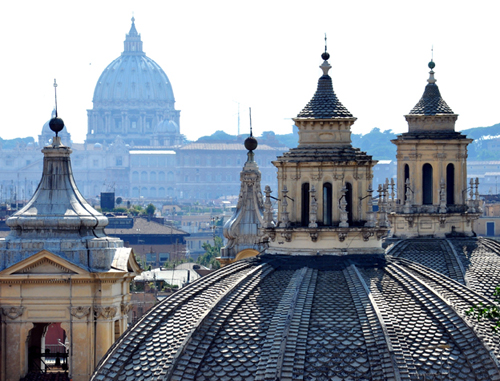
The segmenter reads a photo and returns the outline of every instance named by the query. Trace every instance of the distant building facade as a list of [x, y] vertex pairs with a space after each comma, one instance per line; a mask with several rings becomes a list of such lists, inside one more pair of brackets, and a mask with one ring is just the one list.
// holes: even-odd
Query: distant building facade
[[125, 246], [133, 249], [135, 254], [143, 259], [146, 263], [154, 268], [162, 266], [166, 261], [175, 260], [186, 257], [186, 238], [189, 234], [172, 226], [168, 226], [143, 218], [138, 217], [136, 218], [110, 218], [110, 226], [106, 227], [106, 232], [109, 236], [120, 238], [125, 244]]
[[[142, 40], [133, 20], [130, 30], [126, 37], [122, 54], [105, 68], [97, 82], [93, 97], [93, 108], [88, 111], [88, 129], [85, 143], [73, 143], [66, 128], [61, 133], [62, 143], [73, 149], [72, 167], [74, 178], [82, 194], [88, 198], [94, 198], [102, 192], [114, 191], [116, 195], [135, 202], [162, 202], [166, 200], [212, 200], [223, 197], [238, 195], [240, 187], [240, 171], [246, 159], [243, 147], [243, 137], [240, 142], [208, 141], [186, 144], [180, 129], [180, 111], [175, 109], [175, 100], [172, 85], [162, 68], [144, 53]], [[46, 122], [36, 143], [20, 144], [14, 149], [10, 150], [0, 148], [0, 203], [29, 199], [34, 193], [42, 167], [42, 156], [40, 149], [50, 143], [52, 134]], [[270, 163], [289, 149], [268, 133], [261, 142], [256, 160], [262, 175], [262, 185], [269, 185], [273, 191], [277, 189], [277, 169]], [[469, 176], [480, 177], [480, 193], [498, 193], [498, 179], [500, 175], [500, 162], [468, 161]], [[396, 161], [381, 160], [374, 168], [373, 189], [384, 183], [386, 178], [396, 178]]]

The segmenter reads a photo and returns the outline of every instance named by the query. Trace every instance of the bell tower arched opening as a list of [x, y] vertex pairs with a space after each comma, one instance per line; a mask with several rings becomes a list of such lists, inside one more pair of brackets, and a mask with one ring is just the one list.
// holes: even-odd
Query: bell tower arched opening
[[451, 163], [447, 165], [446, 172], [446, 196], [447, 204], [450, 205], [454, 205], [455, 178], [455, 170], [454, 165]]
[[407, 199], [406, 190], [406, 185], [409, 181], [410, 177], [410, 169], [408, 164], [405, 164], [404, 169], [404, 182], [405, 186], [404, 193], [404, 201], [408, 200]]
[[353, 221], [353, 193], [352, 184], [348, 182], [346, 182], [346, 188], [347, 190], [345, 195], [346, 203], [347, 201], [346, 209], [348, 217], [348, 221], [349, 225], [352, 225]]
[[422, 198], [423, 196], [422, 203], [424, 205], [433, 205], [433, 169], [431, 164], [427, 163], [423, 165], [422, 172]]
[[324, 183], [323, 186], [323, 224], [326, 226], [331, 226], [332, 224], [332, 184], [330, 183]]
[[309, 187], [309, 183], [304, 183], [302, 184], [301, 195], [301, 226], [308, 226], [309, 222], [309, 205], [310, 201], [309, 192], [310, 188]]

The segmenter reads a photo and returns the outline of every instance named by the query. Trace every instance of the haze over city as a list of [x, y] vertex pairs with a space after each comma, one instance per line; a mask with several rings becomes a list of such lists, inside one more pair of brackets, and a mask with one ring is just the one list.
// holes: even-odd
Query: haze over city
[[241, 133], [248, 131], [248, 106], [252, 107], [253, 128], [256, 134], [271, 130], [281, 134], [292, 132], [293, 118], [314, 94], [326, 32], [334, 88], [341, 101], [358, 119], [353, 128], [353, 133], [366, 133], [374, 127], [402, 132], [407, 127], [403, 117], [417, 102], [425, 87], [433, 45], [436, 77], [443, 96], [454, 111], [459, 114], [457, 129], [492, 125], [500, 121], [497, 111], [500, 55], [496, 47], [498, 2], [486, 1], [475, 4], [446, 1], [399, 2], [395, 1], [311, 2], [307, 4], [278, 1], [232, 2], [228, 1], [196, 2], [150, 1], [89, 1], [82, 3], [55, 1], [29, 2], [4, 2], [1, 8], [4, 18], [0, 26], [5, 57], [0, 64], [3, 76], [1, 101], [4, 127], [0, 136], [4, 139], [38, 135], [50, 115], [54, 102], [52, 82], [57, 77], [60, 114], [75, 142], [83, 142], [87, 129], [87, 109], [91, 109], [93, 92], [100, 74], [109, 63], [121, 54], [132, 15], [144, 43], [144, 51], [164, 69], [173, 86], [177, 109], [181, 110], [181, 131], [190, 141], [222, 129], [231, 134], [237, 134], [238, 102], [241, 116]]

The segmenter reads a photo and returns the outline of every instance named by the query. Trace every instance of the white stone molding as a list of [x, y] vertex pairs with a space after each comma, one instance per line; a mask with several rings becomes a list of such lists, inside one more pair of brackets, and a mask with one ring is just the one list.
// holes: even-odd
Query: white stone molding
[[346, 197], [347, 189], [344, 184], [341, 190], [341, 198], [339, 203], [340, 219], [339, 227], [349, 227], [348, 220], [348, 214], [346, 208], [347, 204]]
[[265, 195], [264, 208], [264, 219], [266, 226], [264, 227], [268, 228], [272, 228], [275, 227], [275, 223], [273, 220], [273, 209], [271, 199], [271, 195], [272, 191], [269, 185], [266, 185], [264, 191]]
[[318, 227], [317, 220], [317, 216], [318, 206], [316, 198], [316, 190], [313, 184], [310, 191], [309, 190], [310, 196], [310, 208], [309, 219], [309, 223], [308, 227], [310, 228], [314, 228]]

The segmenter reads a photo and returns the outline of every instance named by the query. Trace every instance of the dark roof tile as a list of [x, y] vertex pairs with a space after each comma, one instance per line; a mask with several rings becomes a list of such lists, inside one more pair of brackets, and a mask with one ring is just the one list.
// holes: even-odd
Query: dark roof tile
[[299, 118], [325, 119], [338, 118], [352, 118], [353, 116], [340, 102], [333, 90], [332, 81], [331, 77], [328, 75], [324, 75], [318, 79], [318, 86], [316, 92], [311, 100], [297, 116]]
[[410, 111], [410, 115], [425, 115], [448, 114], [455, 114], [442, 98], [438, 86], [434, 83], [429, 83], [426, 87], [424, 93], [422, 97], [412, 110]]

